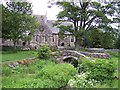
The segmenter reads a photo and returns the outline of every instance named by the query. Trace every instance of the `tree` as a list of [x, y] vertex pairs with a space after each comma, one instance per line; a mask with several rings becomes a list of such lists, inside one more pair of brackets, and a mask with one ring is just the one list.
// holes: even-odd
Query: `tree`
[[2, 4], [0, 2], [0, 38], [2, 38]]
[[[114, 43], [115, 39], [113, 35], [114, 34], [112, 34], [109, 32], [103, 32], [97, 29], [94, 29], [93, 31], [92, 29], [87, 37], [88, 41], [89, 41], [89, 45], [90, 47], [99, 48], [114, 48]], [[108, 38], [109, 38], [109, 39], [108, 40]]]
[[[87, 34], [88, 36], [91, 30], [96, 30], [96, 27], [99, 31], [100, 30], [104, 32], [117, 33], [117, 29], [113, 29], [111, 25], [113, 23], [113, 17], [115, 17], [116, 9], [113, 4], [109, 3], [105, 4], [102, 4], [98, 2], [84, 2], [80, 0], [79, 1], [79, 3], [75, 2], [57, 2], [57, 6], [58, 4], [63, 10], [59, 12], [58, 16], [57, 14], [57, 19], [58, 19], [54, 25], [56, 25], [59, 29], [60, 27], [60, 33], [62, 33], [62, 34], [66, 31], [70, 32], [75, 38], [76, 39], [75, 44], [76, 49], [79, 49], [79, 47], [82, 43], [84, 39], [87, 39]], [[64, 26], [62, 23], [64, 22], [70, 22], [71, 24], [72, 25]], [[112, 18], [108, 18], [111, 17], [112, 17]]]
[[4, 5], [2, 9], [3, 10], [2, 17], [3, 15], [2, 24], [2, 34], [3, 38], [7, 39], [11, 39], [13, 41], [14, 45], [15, 49], [16, 47], [16, 45], [19, 40], [19, 39], [23, 39], [24, 37], [28, 36], [28, 33], [31, 33], [32, 34], [37, 27], [38, 25], [36, 18], [32, 15], [31, 16], [32, 12], [32, 4], [28, 2], [14, 2], [10, 1], [12, 2], [6, 2], [6, 8]]
[[119, 49], [120, 49], [120, 33], [115, 43], [116, 48]]

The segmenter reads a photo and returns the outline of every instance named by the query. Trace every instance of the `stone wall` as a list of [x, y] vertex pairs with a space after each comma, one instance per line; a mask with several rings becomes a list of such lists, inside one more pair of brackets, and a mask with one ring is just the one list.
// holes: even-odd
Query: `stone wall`
[[83, 54], [89, 57], [96, 58], [100, 58], [109, 59], [110, 57], [111, 56], [107, 53], [96, 53], [84, 52], [80, 52]]

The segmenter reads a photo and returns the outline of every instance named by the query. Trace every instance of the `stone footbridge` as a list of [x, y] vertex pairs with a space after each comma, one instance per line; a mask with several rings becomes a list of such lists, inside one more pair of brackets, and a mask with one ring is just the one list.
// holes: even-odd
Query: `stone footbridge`
[[54, 54], [55, 58], [57, 61], [57, 63], [61, 63], [66, 62], [70, 63], [75, 66], [78, 64], [78, 59], [79, 61], [80, 57], [84, 57], [84, 58], [89, 60], [90, 57], [95, 58], [103, 58], [107, 59], [111, 57], [110, 56], [108, 53], [96, 53], [84, 52], [80, 52], [73, 50], [62, 50], [60, 51], [59, 51], [55, 53]]
[[78, 65], [78, 60], [80, 57], [89, 58], [87, 57], [83, 54], [79, 52], [72, 50], [61, 50], [61, 51], [54, 53], [55, 57], [55, 58], [57, 61], [57, 63], [61, 63], [65, 62], [70, 63], [75, 66]]

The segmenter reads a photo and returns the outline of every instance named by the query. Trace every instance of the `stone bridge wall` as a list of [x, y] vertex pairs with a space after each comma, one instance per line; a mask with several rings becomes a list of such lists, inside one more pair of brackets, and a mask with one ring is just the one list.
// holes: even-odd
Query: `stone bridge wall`
[[94, 53], [84, 52], [80, 52], [83, 54], [89, 57], [96, 58], [100, 58], [109, 59], [110, 57], [111, 56], [107, 53]]
[[86, 57], [85, 55], [81, 53], [74, 50], [63, 50], [62, 52], [63, 56], [70, 56], [79, 57], [77, 58], [81, 57], [79, 56]]
[[97, 53], [83, 52], [78, 52], [74, 50], [61, 50], [56, 58], [58, 62], [59, 60], [60, 62], [64, 61], [64, 59], [70, 58], [70, 57], [74, 59], [79, 59], [81, 57], [85, 57], [87, 60], [89, 57], [96, 58], [100, 58], [109, 59], [110, 57], [111, 56], [107, 53]]

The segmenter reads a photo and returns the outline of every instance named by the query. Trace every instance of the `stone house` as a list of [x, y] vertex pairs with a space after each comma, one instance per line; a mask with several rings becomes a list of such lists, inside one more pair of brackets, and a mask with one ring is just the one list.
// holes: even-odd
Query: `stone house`
[[[33, 47], [37, 48], [39, 45], [44, 44], [48, 44], [50, 46], [57, 47], [61, 46], [66, 47], [74, 47], [75, 38], [73, 37], [71, 33], [67, 32], [65, 32], [64, 37], [65, 38], [59, 38], [58, 34], [59, 32], [59, 28], [58, 28], [54, 26], [53, 27], [53, 22], [54, 24], [55, 20], [47, 20], [47, 19], [46, 15], [34, 15], [36, 16], [38, 21], [40, 24], [39, 28], [37, 28], [32, 37], [32, 40], [30, 42], [30, 46]], [[12, 40], [6, 40], [2, 39], [2, 46], [13, 46], [13, 44]], [[21, 47], [23, 46], [27, 46], [28, 44], [28, 42], [25, 42], [21, 40], [19, 40], [17, 44], [17, 45]]]
[[53, 46], [57, 47], [61, 46], [66, 47], [74, 47], [75, 38], [68, 32], [67, 31], [64, 35], [64, 38], [59, 38], [58, 34], [59, 32], [59, 28], [58, 28], [54, 26], [53, 27], [53, 22], [54, 24], [55, 20], [47, 20], [47, 19], [46, 15], [34, 15], [36, 16], [38, 21], [40, 22], [40, 26], [39, 27], [35, 32], [30, 43], [31, 46], [36, 47], [37, 47], [42, 44], [49, 44], [47, 45], [51, 46], [55, 47]]

